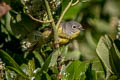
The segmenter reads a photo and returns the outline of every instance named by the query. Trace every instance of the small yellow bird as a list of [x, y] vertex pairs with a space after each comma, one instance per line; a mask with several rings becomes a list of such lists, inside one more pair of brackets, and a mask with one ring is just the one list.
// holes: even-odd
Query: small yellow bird
[[[57, 32], [58, 30], [58, 36], [59, 44], [62, 45], [60, 44], [65, 44], [69, 42], [71, 40], [77, 37], [82, 30], [84, 30], [81, 24], [76, 21], [75, 21], [71, 20], [73, 21], [62, 22], [60, 23], [60, 27], [59, 25]], [[45, 44], [49, 42], [50, 39], [51, 41], [51, 37], [53, 39], [52, 29], [48, 29], [50, 28], [47, 29], [41, 33], [41, 32], [34, 33], [34, 35], [31, 41], [33, 42], [30, 42], [35, 44], [33, 45], [37, 45], [35, 46]]]
[[75, 21], [70, 21], [66, 22], [63, 22], [61, 23], [59, 29], [58, 27], [58, 31], [59, 43], [61, 44], [65, 44], [69, 42], [69, 40], [73, 39], [77, 37], [79, 35], [80, 31], [84, 30], [81, 24]]
[[[58, 36], [59, 40], [58, 38], [60, 44], [65, 44], [69, 42], [69, 40], [71, 40], [75, 38], [79, 35], [80, 31], [84, 30], [81, 24], [77, 22], [72, 20], [72, 21], [65, 22], [61, 22], [59, 27], [58, 28], [57, 33], [58, 31]], [[42, 34], [43, 38], [45, 39], [46, 37], [46, 39], [51, 35], [52, 31], [53, 30], [47, 29], [49, 30], [45, 30]]]

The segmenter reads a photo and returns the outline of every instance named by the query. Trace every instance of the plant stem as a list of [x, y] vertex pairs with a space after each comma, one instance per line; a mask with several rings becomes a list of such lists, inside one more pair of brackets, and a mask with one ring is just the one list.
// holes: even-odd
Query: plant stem
[[71, 0], [66, 7], [62, 13], [56, 25], [57, 30], [65, 14], [70, 7], [75, 5], [80, 2], [78, 1], [80, 0], [75, 0], [77, 1], [73, 3], [72, 4], [73, 0]]
[[59, 26], [60, 24], [60, 23], [62, 20], [66, 12], [72, 4], [72, 1], [74, 0], [71, 0], [68, 4], [67, 6], [62, 13], [56, 25], [57, 30]]
[[52, 20], [51, 24], [53, 29], [54, 37], [54, 41], [58, 41], [58, 36], [57, 29], [55, 25], [55, 24], [51, 11], [49, 4], [47, 0], [44, 0], [45, 4], [48, 14], [50, 20]]
[[73, 6], [79, 3], [79, 0], [75, 0], [77, 1], [71, 4], [73, 5], [70, 6]]
[[44, 23], [48, 23], [52, 22], [52, 20], [48, 20], [44, 21], [34, 18], [31, 14], [27, 14], [31, 19], [37, 22]]

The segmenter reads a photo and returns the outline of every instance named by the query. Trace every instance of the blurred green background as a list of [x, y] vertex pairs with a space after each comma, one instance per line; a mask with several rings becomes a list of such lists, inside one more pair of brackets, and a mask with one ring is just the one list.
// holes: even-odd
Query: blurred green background
[[[77, 21], [82, 24], [82, 25], [85, 30], [81, 32], [79, 36], [68, 44], [61, 46], [58, 50], [54, 50], [49, 46], [45, 44], [38, 50], [34, 50], [33, 52], [28, 52], [26, 51], [27, 47], [33, 45], [38, 40], [33, 38], [35, 37], [39, 38], [41, 33], [46, 27], [52, 26], [48, 23], [40, 23], [31, 19], [27, 14], [31, 14], [34, 18], [41, 20], [48, 20], [48, 16], [46, 11], [46, 7], [44, 3], [44, 0], [14, 0], [16, 1], [10, 0], [2, 0], [5, 2], [9, 5], [11, 6], [12, 10], [11, 10], [3, 16], [0, 20], [0, 54], [1, 62], [3, 67], [0, 72], [0, 75], [4, 75], [0, 79], [15, 80], [28, 80], [26, 79], [33, 80], [58, 80], [58, 75], [56, 74], [61, 74], [62, 76], [62, 80], [106, 80], [104, 79], [113, 80], [118, 80], [120, 75], [119, 72], [117, 75], [111, 72], [110, 74], [109, 70], [104, 66], [104, 60], [102, 61], [98, 56], [96, 52], [97, 45], [100, 38], [102, 36], [106, 34], [110, 36], [113, 40], [116, 40], [116, 35], [119, 35], [119, 27], [118, 23], [120, 20], [120, 0], [80, 0], [79, 3], [74, 6], [70, 7], [64, 16], [63, 21], [73, 20]], [[51, 11], [55, 20], [55, 24], [57, 22], [62, 12], [68, 4], [70, 0], [48, 0], [48, 1], [50, 5]], [[59, 72], [58, 68], [57, 61], [59, 50], [61, 51], [62, 57], [61, 61], [62, 67], [61, 71]], [[23, 44], [26, 41], [28, 41], [28, 46], [27, 43]], [[74, 3], [77, 0], [73, 0]], [[6, 64], [5, 65], [4, 67], [2, 64]], [[67, 60], [69, 61], [64, 61]], [[70, 74], [65, 74], [68, 73]]]

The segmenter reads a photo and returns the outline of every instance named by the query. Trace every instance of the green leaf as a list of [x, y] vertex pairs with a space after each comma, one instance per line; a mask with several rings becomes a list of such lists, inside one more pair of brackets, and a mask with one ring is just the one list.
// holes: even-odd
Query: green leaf
[[42, 65], [43, 67], [44, 61], [42, 57], [39, 52], [35, 51], [33, 51], [33, 53], [36, 59], [39, 61], [41, 67]]
[[51, 62], [49, 66], [52, 67], [56, 66], [54, 65], [57, 64], [57, 60], [59, 53], [60, 52], [61, 52], [62, 60], [63, 62], [64, 60], [68, 50], [68, 46], [62, 46], [62, 47], [56, 50], [51, 54], [53, 54], [52, 57]]
[[53, 67], [56, 66], [54, 65], [58, 63], [56, 63], [57, 61], [59, 50], [58, 49], [56, 50], [51, 54], [53, 54], [51, 60], [49, 67]]
[[52, 55], [51, 53], [47, 59], [46, 59], [44, 64], [41, 69], [41, 70], [36, 73], [35, 80], [40, 80], [41, 78], [41, 74], [44, 72], [42, 71], [47, 72], [50, 62], [51, 62]]
[[47, 71], [48, 68], [51, 61], [52, 55], [51, 53], [47, 59], [46, 59], [44, 64], [41, 69], [41, 72], [46, 71]]
[[63, 11], [70, 1], [71, 0], [62, 0], [62, 11]]
[[11, 16], [9, 12], [8, 12], [5, 17], [6, 18], [5, 21], [5, 25], [7, 30], [12, 34], [13, 34], [11, 29], [10, 22]]
[[110, 51], [109, 50], [111, 46], [111, 42], [108, 36], [106, 35], [104, 36], [102, 36], [99, 41], [97, 46], [96, 51], [98, 56], [101, 60], [107, 69], [111, 72], [112, 72], [112, 70], [110, 64], [109, 57], [109, 53]]
[[30, 60], [29, 60], [27, 68], [27, 71], [29, 75], [29, 77], [32, 77], [34, 75], [33, 72], [35, 69], [35, 64], [34, 59]]
[[62, 54], [61, 54], [64, 59], [68, 52], [68, 45], [65, 46], [62, 46], [60, 51], [61, 51]]
[[95, 72], [95, 70], [92, 70], [92, 63], [90, 63], [87, 70], [86, 71], [86, 80], [97, 80], [96, 70]]
[[92, 62], [92, 70], [94, 73], [94, 70], [97, 77], [97, 80], [105, 80], [105, 72], [106, 72], [104, 67], [98, 57], [97, 57], [93, 59]]
[[99, 57], [104, 64], [107, 69], [111, 72], [113, 73], [113, 72], [118, 75], [120, 74], [120, 67], [119, 69], [120, 63], [120, 54], [118, 50], [115, 45], [111, 39], [111, 38], [106, 35], [104, 37], [103, 35], [100, 39], [96, 50]]
[[73, 80], [79, 80], [81, 77], [81, 75], [85, 74], [85, 70], [86, 70], [85, 64], [84, 64], [81, 62], [77, 60], [75, 61], [74, 61], [66, 68], [65, 73], [62, 74], [64, 74], [62, 79]]
[[5, 76], [6, 80], [12, 80], [16, 77], [16, 73], [14, 71], [10, 71], [10, 70], [6, 68], [5, 71]]
[[[65, 14], [64, 17], [65, 20], [76, 19], [78, 19], [83, 16], [79, 15], [83, 13], [80, 13], [81, 9], [86, 8], [87, 8], [89, 4], [87, 2], [91, 0], [80, 0], [78, 4], [75, 5], [70, 7]], [[68, 4], [71, 0], [63, 0], [62, 3], [62, 11], [64, 11], [64, 10]], [[76, 1], [78, 0], [73, 0], [73, 3]], [[83, 2], [86, 2], [86, 4], [83, 4]]]
[[27, 75], [23, 72], [19, 66], [14, 60], [11, 56], [7, 55], [9, 54], [4, 51], [0, 49], [0, 55], [2, 58], [6, 60], [6, 62], [8, 62], [11, 66], [8, 67], [14, 70], [18, 73], [25, 78], [27, 78]]
[[41, 78], [41, 80], [51, 80], [51, 77], [47, 74], [49, 73], [43, 72], [43, 74]]
[[31, 32], [35, 32], [34, 31], [39, 25], [40, 27], [40, 23], [38, 23], [33, 20], [28, 16], [24, 14], [17, 14], [14, 18], [16, 19], [12, 19], [10, 23], [11, 24], [11, 28], [14, 34], [21, 35], [22, 37], [27, 36], [28, 36], [28, 35], [32, 37], [33, 33]]
[[28, 75], [27, 66], [27, 64], [23, 63], [20, 67], [24, 73]]
[[9, 69], [10, 69], [16, 72], [23, 77], [27, 79], [28, 77], [25, 76], [27, 75], [23, 75], [26, 73], [22, 74], [24, 73], [20, 72], [21, 71], [17, 69], [17, 68], [9, 66], [5, 67]]
[[[78, 4], [74, 6], [71, 6], [68, 10], [64, 16], [64, 19], [67, 19], [65, 20], [69, 19], [73, 19], [74, 18], [75, 20], [76, 15], [80, 12], [81, 4], [81, 3]], [[70, 0], [68, 1], [64, 0], [67, 2], [63, 2], [63, 7], [62, 5], [63, 9], [65, 7], [69, 4], [67, 3], [70, 2]], [[65, 5], [66, 3], [66, 6]], [[63, 10], [62, 9], [62, 11], [63, 11]], [[74, 10], [74, 11], [73, 12], [73, 10]]]
[[114, 43], [113, 44], [110, 50], [110, 61], [111, 63], [110, 64], [112, 68], [112, 70], [115, 74], [119, 75], [120, 73], [120, 67], [119, 69], [120, 65], [120, 54]]

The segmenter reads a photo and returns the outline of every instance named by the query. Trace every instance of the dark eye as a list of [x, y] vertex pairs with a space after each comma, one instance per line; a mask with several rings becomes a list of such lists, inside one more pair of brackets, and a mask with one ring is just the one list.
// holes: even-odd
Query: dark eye
[[73, 24], [72, 28], [76, 28], [75, 24], [74, 26]]

